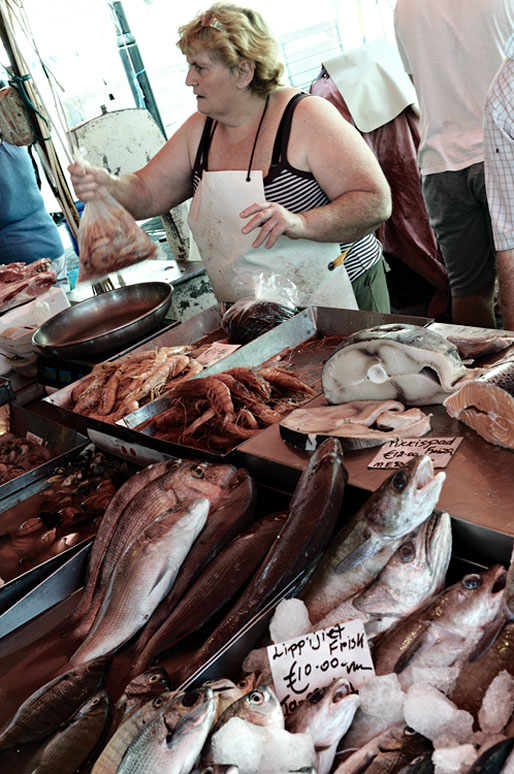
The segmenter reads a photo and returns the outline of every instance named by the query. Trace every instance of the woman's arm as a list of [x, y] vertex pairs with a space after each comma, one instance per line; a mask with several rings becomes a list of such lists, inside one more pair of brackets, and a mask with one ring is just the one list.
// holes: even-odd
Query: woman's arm
[[288, 160], [292, 166], [312, 173], [330, 200], [329, 204], [298, 214], [291, 213], [279, 205], [267, 202], [256, 203], [241, 213], [242, 218], [254, 216], [242, 229], [246, 233], [262, 225], [261, 231], [254, 243], [256, 247], [263, 243], [270, 248], [281, 234], [294, 238], [304, 238], [322, 242], [338, 242], [345, 243], [355, 241], [372, 232], [391, 215], [391, 199], [389, 186], [377, 160], [357, 130], [346, 121], [332, 104], [323, 98], [312, 96], [301, 101], [295, 110], [288, 150]]
[[138, 220], [163, 214], [175, 206], [191, 197], [193, 192], [192, 183], [192, 149], [201, 129], [202, 117], [196, 114], [183, 124], [157, 154], [141, 169], [133, 173], [116, 176], [99, 167], [82, 167], [74, 162], [68, 168], [76, 195], [82, 201], [86, 202], [98, 197], [99, 187], [104, 188]]

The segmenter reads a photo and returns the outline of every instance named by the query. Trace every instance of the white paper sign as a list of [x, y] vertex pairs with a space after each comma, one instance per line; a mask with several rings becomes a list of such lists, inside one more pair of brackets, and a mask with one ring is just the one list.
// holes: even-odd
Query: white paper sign
[[374, 676], [374, 668], [362, 621], [354, 620], [310, 633], [288, 641], [268, 646], [267, 651], [276, 693], [280, 701], [285, 714], [289, 714], [300, 703], [317, 689], [328, 685], [335, 679], [342, 677], [348, 678], [355, 690]]
[[386, 442], [367, 467], [372, 468], [397, 468], [402, 467], [414, 457], [423, 454], [429, 455], [435, 468], [445, 468], [461, 443], [462, 438], [448, 437], [430, 438], [421, 438], [394, 440]]
[[207, 349], [196, 357], [195, 359], [203, 365], [203, 366], [208, 367], [218, 362], [239, 348], [240, 344], [230, 344], [215, 342]]

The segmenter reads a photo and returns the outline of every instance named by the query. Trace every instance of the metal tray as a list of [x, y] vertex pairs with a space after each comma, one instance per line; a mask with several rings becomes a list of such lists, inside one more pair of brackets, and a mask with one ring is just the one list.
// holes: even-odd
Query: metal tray
[[[41, 466], [27, 479], [23, 487], [7, 492], [0, 499], [0, 531], [4, 531], [38, 515], [41, 501], [41, 494], [49, 485], [49, 479], [56, 468], [66, 464], [84, 449], [88, 444], [87, 438], [82, 438], [84, 442]], [[29, 567], [23, 572], [0, 586], [0, 615], [10, 608], [43, 580], [58, 568], [92, 539], [95, 531], [93, 524], [82, 525], [79, 539], [74, 545]], [[132, 456], [130, 461], [137, 465], [138, 461]], [[63, 427], [63, 431], [69, 430]], [[121, 455], [110, 455], [116, 457]]]
[[174, 287], [167, 282], [146, 282], [115, 289], [90, 298], [60, 312], [45, 322], [33, 335], [32, 342], [35, 348], [42, 353], [60, 358], [82, 358], [107, 352], [131, 342], [149, 332], [163, 320], [170, 306]]
[[[195, 355], [195, 347], [203, 346], [227, 338], [221, 327], [221, 317], [217, 307], [213, 306], [165, 332], [148, 339], [140, 346], [130, 348], [130, 354], [162, 347], [168, 347], [181, 345], [192, 346], [192, 354]], [[122, 431], [115, 431], [112, 424], [80, 414], [73, 412], [71, 408], [71, 393], [75, 386], [87, 377], [83, 378], [45, 397], [43, 401], [55, 419], [84, 433], [90, 428], [112, 434], [116, 433], [117, 437], [126, 438]], [[111, 356], [108, 360], [113, 360], [124, 355]]]
[[[47, 478], [63, 456], [86, 445], [88, 441], [87, 437], [50, 419], [44, 418], [33, 412], [14, 403], [9, 403], [10, 421], [10, 432], [19, 437], [24, 438], [29, 434], [35, 438], [42, 445], [47, 446], [55, 452], [55, 456], [43, 464], [11, 480], [0, 485], [0, 499], [3, 503], [16, 501], [8, 500], [9, 496], [38, 479], [44, 484]], [[1, 515], [0, 517], [0, 533], [1, 531]]]
[[[320, 377], [323, 362], [339, 342], [349, 335], [361, 329], [389, 322], [399, 322], [410, 323], [424, 326], [430, 322], [429, 318], [410, 317], [322, 307], [310, 307], [239, 349], [193, 378], [205, 377], [238, 366], [256, 367], [278, 357], [299, 375], [301, 379], [319, 393], [321, 389]], [[169, 397], [163, 396], [124, 418], [119, 424], [132, 431], [134, 441], [177, 455], [194, 455], [200, 453], [208, 459], [221, 460], [231, 458], [243, 442], [235, 442], [232, 448], [224, 454], [215, 453], [203, 448], [177, 444], [155, 438], [144, 431], [137, 431], [136, 427], [146, 420], [169, 408], [173, 403]], [[318, 344], [317, 339], [324, 339], [324, 347]], [[263, 433], [257, 433], [254, 439], [260, 438]]]

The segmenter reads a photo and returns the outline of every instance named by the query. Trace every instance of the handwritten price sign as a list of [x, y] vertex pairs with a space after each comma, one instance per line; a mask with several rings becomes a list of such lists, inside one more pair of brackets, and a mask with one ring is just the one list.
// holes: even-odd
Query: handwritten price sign
[[355, 689], [367, 682], [374, 674], [373, 664], [362, 621], [356, 620], [310, 633], [285, 642], [268, 646], [267, 651], [276, 692], [284, 712], [288, 714], [315, 690], [329, 684], [336, 678], [345, 677], [350, 681]]
[[445, 468], [455, 453], [463, 438], [445, 437], [426, 437], [428, 438], [404, 439], [386, 442], [368, 465], [368, 468], [397, 468], [402, 467], [417, 455], [425, 454], [431, 457], [434, 468]]

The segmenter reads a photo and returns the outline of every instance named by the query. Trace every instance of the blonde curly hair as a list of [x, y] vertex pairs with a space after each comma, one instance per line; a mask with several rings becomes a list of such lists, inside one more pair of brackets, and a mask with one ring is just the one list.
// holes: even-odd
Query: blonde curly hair
[[231, 3], [216, 2], [205, 13], [200, 13], [189, 23], [179, 28], [180, 39], [177, 44], [183, 54], [187, 55], [200, 49], [207, 51], [215, 61], [219, 61], [229, 68], [236, 66], [243, 60], [251, 60], [255, 69], [250, 89], [260, 96], [266, 97], [281, 85], [281, 78], [284, 67], [279, 58], [279, 47], [276, 39], [259, 13], [247, 8], [241, 7]]

